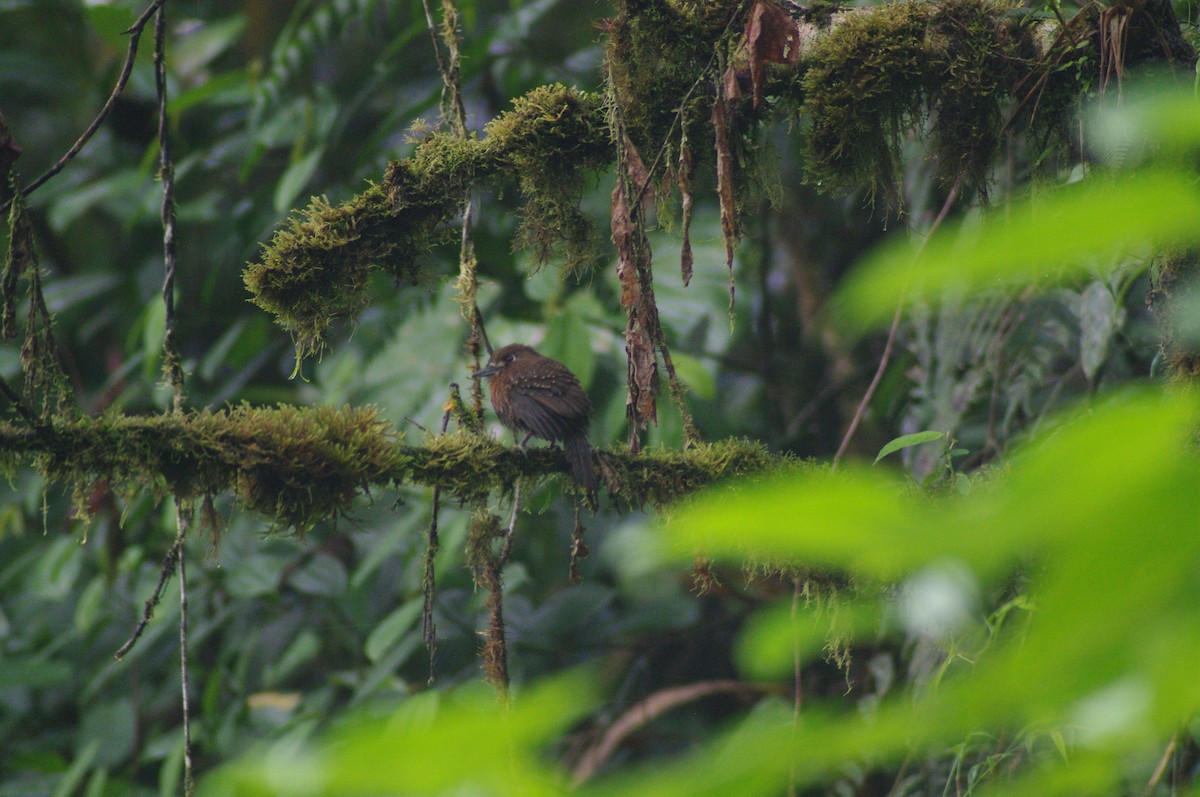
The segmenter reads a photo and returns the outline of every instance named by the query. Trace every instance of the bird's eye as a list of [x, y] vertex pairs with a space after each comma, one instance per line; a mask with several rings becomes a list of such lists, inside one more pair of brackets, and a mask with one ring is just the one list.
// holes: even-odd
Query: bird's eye
[[514, 362], [515, 358], [515, 354], [510, 353], [504, 357], [504, 361], [508, 363]]

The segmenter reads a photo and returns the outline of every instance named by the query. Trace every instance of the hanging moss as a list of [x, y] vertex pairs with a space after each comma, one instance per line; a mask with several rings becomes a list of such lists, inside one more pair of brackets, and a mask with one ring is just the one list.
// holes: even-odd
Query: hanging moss
[[930, 18], [924, 41], [933, 72], [925, 103], [934, 114], [932, 148], [940, 175], [947, 183], [964, 177], [979, 186], [985, 185], [999, 146], [1003, 103], [1019, 70], [1014, 53], [1014, 44], [1003, 21], [1004, 6], [983, 0], [953, 0], [939, 4]]
[[504, 173], [517, 178], [524, 204], [521, 211], [521, 224], [513, 247], [531, 247], [538, 263], [545, 263], [561, 244], [565, 270], [573, 269], [586, 263], [595, 254], [593, 229], [579, 207], [584, 180], [588, 173], [606, 166], [613, 158], [610, 136], [599, 97], [556, 84], [538, 88], [515, 100], [513, 109], [491, 121], [485, 128], [486, 140], [493, 146]]
[[873, 191], [893, 192], [899, 181], [899, 149], [908, 130], [927, 112], [933, 113], [931, 153], [943, 178], [949, 181], [963, 176], [983, 184], [996, 152], [1001, 124], [1001, 103], [1006, 99], [1018, 61], [1003, 18], [1005, 6], [988, 0], [951, 0], [942, 3], [904, 2], [848, 13], [812, 50], [804, 80], [805, 114], [812, 122], [808, 143], [811, 174], [827, 191], [850, 190], [865, 184]]
[[[608, 23], [607, 64], [613, 94], [618, 99], [626, 128], [636, 148], [643, 153], [653, 153], [666, 142], [678, 109], [694, 83], [705, 78], [705, 70], [712, 60], [714, 49], [723, 31], [740, 32], [737, 25], [729, 25], [732, 17], [747, 6], [739, 0], [721, 0], [717, 2], [694, 2], [658, 0], [627, 0], [620, 5], [617, 17]], [[703, 89], [694, 95], [687, 111], [688, 136], [693, 142], [712, 141], [707, 123], [712, 94], [711, 75]], [[665, 163], [674, 163], [679, 153], [668, 150]]]
[[810, 169], [819, 186], [831, 191], [853, 189], [865, 184], [873, 191], [894, 186], [897, 180], [898, 149], [902, 133], [916, 117], [930, 74], [923, 46], [925, 31], [932, 7], [926, 3], [905, 2], [850, 13], [817, 44], [809, 58], [811, 65], [804, 78], [804, 115], [812, 121], [807, 143]]
[[367, 285], [372, 271], [383, 270], [399, 281], [414, 282], [428, 275], [418, 256], [456, 235], [451, 223], [458, 217], [467, 188], [482, 180], [504, 177], [518, 180], [525, 203], [523, 218], [524, 239], [543, 260], [560, 241], [571, 260], [584, 259], [590, 232], [577, 206], [585, 174], [610, 160], [601, 102], [596, 95], [557, 85], [538, 88], [514, 102], [514, 109], [489, 123], [486, 139], [460, 139], [446, 132], [429, 135], [409, 158], [389, 164], [382, 183], [370, 185], [364, 192], [337, 206], [318, 196], [277, 231], [258, 262], [248, 265], [243, 278], [254, 303], [273, 314], [280, 325], [294, 336], [299, 356], [320, 352], [328, 326], [337, 318], [353, 319], [368, 302]]

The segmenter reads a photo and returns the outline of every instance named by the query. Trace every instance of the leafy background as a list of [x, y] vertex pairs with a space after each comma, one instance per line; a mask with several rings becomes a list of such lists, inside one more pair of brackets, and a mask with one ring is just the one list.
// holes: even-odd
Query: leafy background
[[[298, 537], [267, 535], [262, 520], [218, 500], [222, 534], [188, 539], [192, 731], [199, 772], [211, 773], [259, 743], [274, 752], [205, 781], [212, 793], [541, 793], [561, 786], [554, 760], [575, 771], [630, 708], [694, 685], [723, 683], [619, 738], [595, 791], [676, 794], [783, 793], [787, 781], [834, 794], [959, 794], [988, 782], [1021, 793], [1141, 793], [1167, 743], [1173, 774], [1158, 789], [1189, 781], [1197, 750], [1186, 725], [1197, 698], [1186, 667], [1195, 660], [1193, 465], [1180, 446], [1193, 412], [1185, 399], [1127, 398], [1064, 430], [1054, 411], [1153, 374], [1160, 341], [1146, 304], [1149, 259], [1120, 250], [1092, 257], [1047, 291], [1014, 287], [916, 305], [852, 452], [870, 459], [890, 438], [929, 429], [945, 436], [901, 452], [905, 473], [942, 495], [968, 494], [950, 507], [898, 501], [895, 479], [875, 471], [835, 482], [772, 484], [672, 514], [666, 531], [640, 512], [610, 507], [590, 521], [582, 586], [566, 583], [572, 514], [552, 482], [531, 495], [505, 579], [511, 669], [519, 695], [499, 732], [495, 699], [478, 685], [483, 601], [463, 563], [467, 511], [443, 510], [433, 689], [421, 633], [421, 555], [431, 507], [429, 491], [402, 488], [362, 499], [351, 514]], [[448, 381], [466, 380], [465, 329], [447, 279], [419, 286], [377, 283], [371, 306], [294, 380], [291, 341], [246, 300], [240, 272], [283, 217], [313, 194], [345, 200], [413, 146], [407, 131], [421, 119], [436, 123], [441, 87], [420, 2], [171, 3], [168, 60], [179, 223], [179, 310], [189, 405], [372, 403], [415, 435], [438, 426]], [[0, 795], [177, 794], [182, 772], [176, 593], [170, 589], [146, 635], [122, 663], [111, 659], [136, 622], [173, 538], [173, 509], [147, 494], [119, 495], [95, 485], [90, 526], [70, 516], [70, 498], [29, 471], [11, 475], [0, 513]], [[821, 311], [853, 262], [890, 231], [928, 228], [945, 197], [917, 140], [905, 154], [903, 222], [858, 195], [827, 197], [806, 184], [802, 139], [786, 121], [762, 134], [780, 181], [777, 202], [762, 202], [738, 251], [732, 326], [713, 176], [702, 175], [692, 230], [697, 274], [685, 290], [673, 264], [678, 232], [664, 221], [653, 234], [660, 311], [704, 438], [747, 436], [799, 457], [832, 457], [880, 356], [882, 335], [853, 336]], [[160, 379], [163, 320], [153, 77], [146, 45], [111, 119], [69, 168], [30, 197], [37, 243], [72, 385], [86, 411], [160, 412], [170, 401]], [[512, 250], [517, 192], [484, 191], [474, 232], [491, 339], [531, 342], [578, 373], [597, 407], [591, 441], [602, 446], [625, 440], [623, 321], [610, 249], [594, 271], [568, 279]], [[138, 4], [11, 3], [0, 6], [0, 106], [25, 152], [17, 168], [29, 180], [63, 153], [109, 94]], [[603, 50], [595, 21], [614, 12], [606, 2], [460, 2], [468, 123], [475, 131], [525, 91], [553, 81], [598, 90]], [[689, 569], [697, 538], [715, 558], [720, 585], [697, 595]], [[681, 445], [679, 415], [664, 401], [649, 444]], [[605, 229], [610, 175], [589, 182], [584, 208]], [[790, 678], [798, 660], [805, 699], [819, 706], [810, 726], [794, 721]], [[1013, 477], [958, 478], [1006, 457], [1017, 446]], [[1020, 193], [1033, 166], [1018, 159], [996, 181]], [[1018, 448], [1028, 433], [1070, 443], [1050, 452]], [[1081, 243], [1106, 222], [1084, 217], [1065, 244]], [[438, 274], [457, 273], [457, 250], [432, 254]], [[976, 681], [964, 676], [993, 645], [999, 650]], [[791, 745], [823, 749], [797, 771]], [[18, 351], [2, 349], [0, 372], [17, 376]], [[960, 614], [920, 619], [940, 599]], [[1140, 528], [1136, 552], [1122, 534]], [[860, 298], [855, 315], [879, 309]]]

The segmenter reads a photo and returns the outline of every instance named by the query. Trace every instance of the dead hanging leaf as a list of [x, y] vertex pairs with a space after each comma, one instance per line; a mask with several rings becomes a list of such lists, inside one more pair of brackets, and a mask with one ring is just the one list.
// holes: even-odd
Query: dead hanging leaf
[[691, 183], [693, 171], [693, 162], [685, 131], [681, 139], [680, 153], [678, 167], [678, 183], [681, 196], [682, 234], [681, 259], [681, 270], [682, 280], [685, 287], [689, 284], [693, 273], [694, 259], [690, 238], [690, 227], [693, 210], [693, 197]]
[[[631, 165], [628, 160], [622, 158], [621, 169], [625, 174], [619, 174], [612, 198], [611, 226], [613, 242], [618, 252], [618, 276], [621, 286], [621, 301], [627, 315], [627, 324], [625, 332], [627, 357], [627, 415], [632, 422], [631, 445], [636, 451], [639, 431], [656, 418], [655, 402], [658, 386], [657, 361], [655, 351], [657, 316], [650, 279], [650, 250], [645, 235], [640, 209], [631, 207], [626, 195], [626, 186], [641, 191], [634, 182]], [[626, 139], [626, 153], [631, 147]]]
[[732, 152], [727, 121], [727, 102], [723, 90], [719, 88], [713, 105], [712, 118], [714, 133], [714, 145], [716, 153], [717, 189], [719, 197], [721, 223], [726, 252], [726, 264], [730, 274], [729, 291], [731, 314], [734, 300], [734, 286], [732, 274], [735, 242], [738, 234], [733, 183]]
[[731, 64], [724, 71], [718, 88], [727, 103], [737, 101], [743, 96], [742, 87], [742, 81], [745, 77], [745, 69], [740, 71]]
[[[794, 65], [798, 63], [800, 54], [800, 34], [798, 23], [780, 7], [764, 0], [758, 0], [753, 7], [745, 31], [745, 39], [750, 61], [750, 70], [753, 89], [753, 107], [758, 108], [761, 98], [764, 70], [767, 63]], [[730, 100], [735, 98], [727, 94]]]
[[624, 138], [626, 165], [629, 177], [637, 194], [641, 197], [642, 209], [646, 207], [652, 198], [654, 193], [652, 187], [648, 189], [650, 175], [637, 149], [627, 135]]

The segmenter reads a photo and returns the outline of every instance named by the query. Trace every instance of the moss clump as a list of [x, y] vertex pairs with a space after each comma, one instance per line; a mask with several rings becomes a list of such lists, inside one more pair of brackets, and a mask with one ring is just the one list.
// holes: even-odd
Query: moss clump
[[221, 413], [207, 412], [141, 417], [110, 415], [56, 422], [45, 435], [31, 435], [10, 426], [0, 427], [0, 439], [4, 440], [7, 466], [29, 458], [49, 479], [72, 485], [79, 497], [97, 480], [106, 479], [116, 490], [145, 491], [187, 499], [231, 490], [242, 504], [271, 518], [277, 525], [305, 530], [320, 520], [347, 510], [353, 498], [372, 484], [386, 483], [402, 454], [396, 431], [371, 408], [252, 408], [243, 406]]
[[813, 121], [807, 144], [812, 175], [825, 190], [835, 191], [868, 185], [873, 193], [881, 188], [891, 193], [898, 184], [898, 151], [908, 129], [919, 122], [925, 111], [935, 112], [933, 153], [941, 175], [948, 180], [964, 176], [983, 183], [998, 144], [1001, 102], [1006, 98], [1016, 57], [1002, 21], [1004, 6], [985, 0], [952, 0], [944, 3], [904, 2], [851, 12], [813, 47], [803, 80], [804, 112]]
[[617, 487], [615, 495], [635, 505], [663, 506], [688, 493], [727, 478], [761, 472], [788, 464], [791, 460], [774, 455], [758, 442], [741, 439], [730, 439], [711, 443], [698, 443], [685, 452], [662, 448], [646, 449], [635, 455], [604, 455], [606, 481]]
[[954, 0], [940, 4], [930, 19], [924, 43], [937, 77], [928, 90], [927, 103], [936, 116], [933, 126], [933, 151], [938, 159], [938, 172], [947, 181], [964, 178], [984, 187], [999, 146], [1003, 104], [1017, 72], [1014, 45], [1003, 22], [1004, 6], [983, 0]]
[[401, 278], [415, 278], [421, 274], [413, 259], [416, 253], [405, 235], [396, 235], [396, 228], [405, 229], [384, 187], [372, 184], [367, 190], [342, 205], [333, 206], [323, 197], [314, 197], [308, 206], [277, 231], [266, 248], [261, 261], [250, 265], [242, 276], [255, 304], [274, 315], [278, 323], [294, 337], [298, 356], [319, 352], [323, 346], [323, 336], [335, 317], [354, 317], [368, 302], [366, 288], [372, 269], [388, 269]]
[[538, 88], [515, 100], [512, 110], [494, 119], [485, 127], [486, 139], [504, 173], [517, 178], [524, 203], [521, 212], [521, 224], [513, 246], [531, 248], [537, 261], [544, 264], [560, 243], [565, 257], [564, 268], [573, 269], [585, 263], [595, 253], [592, 227], [579, 208], [585, 174], [608, 165], [614, 156], [600, 96], [554, 84]]
[[[607, 63], [612, 92], [619, 104], [625, 126], [636, 148], [643, 153], [654, 153], [667, 141], [678, 110], [696, 80], [713, 79], [705, 73], [722, 33], [728, 30], [733, 37], [740, 34], [740, 25], [730, 23], [734, 15], [749, 8], [739, 0], [721, 0], [714, 2], [688, 2], [684, 0], [624, 0], [616, 18], [608, 24]], [[710, 114], [712, 91], [709, 85], [694, 93], [684, 114], [689, 139], [694, 142], [711, 141]], [[665, 163], [676, 163], [679, 154], [668, 150]]]
[[867, 183], [873, 192], [879, 187], [895, 186], [900, 136], [917, 114], [928, 77], [922, 43], [931, 8], [928, 4], [905, 2], [853, 12], [815, 46], [804, 81], [805, 113], [813, 122], [808, 138], [809, 167], [818, 185], [829, 191], [852, 189]]
[[317, 197], [276, 232], [259, 262], [248, 265], [243, 277], [254, 303], [276, 316], [277, 322], [294, 336], [299, 356], [320, 352], [328, 326], [339, 317], [352, 318], [368, 303], [367, 284], [372, 271], [381, 270], [401, 281], [416, 281], [426, 275], [417, 257], [454, 236], [450, 225], [459, 215], [467, 188], [481, 180], [508, 175], [518, 180], [524, 199], [523, 242], [534, 246], [541, 260], [562, 240], [570, 259], [582, 260], [590, 234], [577, 204], [586, 170], [601, 167], [611, 159], [601, 102], [597, 96], [559, 85], [538, 88], [514, 102], [514, 108], [487, 125], [487, 139], [460, 139], [444, 132], [428, 136], [409, 158], [389, 164], [383, 181], [339, 206]]

